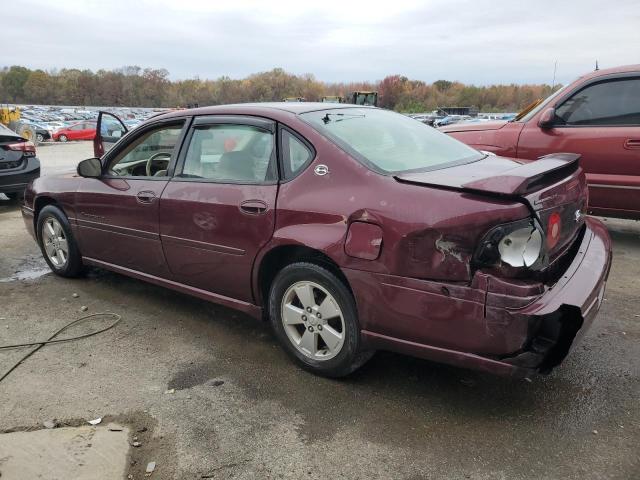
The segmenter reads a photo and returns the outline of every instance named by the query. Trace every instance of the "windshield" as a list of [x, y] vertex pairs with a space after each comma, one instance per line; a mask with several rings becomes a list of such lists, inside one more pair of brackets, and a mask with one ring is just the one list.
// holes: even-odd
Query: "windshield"
[[405, 172], [411, 170], [431, 170], [478, 160], [484, 157], [480, 152], [424, 124], [406, 116], [385, 110], [370, 108], [344, 108], [309, 112], [301, 115], [302, 118], [353, 156], [374, 170], [383, 173]]
[[515, 117], [513, 121], [521, 121], [525, 122], [534, 116], [543, 108], [556, 97], [568, 87], [565, 85], [544, 100], [535, 101], [539, 103], [537, 103], [532, 106], [530, 105], [528, 106]]

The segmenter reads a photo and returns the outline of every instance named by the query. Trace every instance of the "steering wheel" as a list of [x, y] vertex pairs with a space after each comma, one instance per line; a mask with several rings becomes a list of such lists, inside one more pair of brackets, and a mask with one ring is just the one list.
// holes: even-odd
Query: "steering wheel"
[[165, 156], [171, 158], [171, 154], [167, 152], [159, 152], [155, 154], [154, 154], [147, 160], [146, 165], [146, 175], [148, 176], [152, 176], [151, 169], [152, 164], [155, 159], [161, 156]]

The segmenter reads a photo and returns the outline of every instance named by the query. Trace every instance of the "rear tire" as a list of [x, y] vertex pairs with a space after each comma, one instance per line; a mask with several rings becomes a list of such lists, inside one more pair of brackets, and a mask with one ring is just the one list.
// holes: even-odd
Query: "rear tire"
[[82, 273], [83, 269], [82, 259], [76, 242], [67, 218], [63, 211], [59, 208], [53, 205], [47, 205], [40, 211], [37, 221], [37, 237], [39, 245], [46, 262], [55, 274], [65, 277], [77, 277]]
[[339, 278], [327, 269], [316, 264], [304, 262], [289, 264], [277, 274], [270, 288], [269, 301], [269, 319], [275, 334], [282, 346], [298, 365], [307, 370], [326, 377], [341, 377], [350, 374], [362, 365], [372, 356], [373, 352], [362, 350], [360, 330], [355, 301], [349, 289]]
[[68, 140], [67, 136], [63, 134], [59, 136], [58, 139], [61, 142], [67, 142]]

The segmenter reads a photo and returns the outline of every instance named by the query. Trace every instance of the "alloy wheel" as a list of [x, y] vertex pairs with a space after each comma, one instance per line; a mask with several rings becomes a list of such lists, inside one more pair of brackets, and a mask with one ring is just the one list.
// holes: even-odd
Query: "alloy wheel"
[[328, 360], [339, 354], [344, 344], [346, 328], [342, 312], [335, 298], [323, 287], [315, 282], [301, 281], [290, 286], [284, 294], [281, 306], [281, 320], [287, 336], [296, 349], [306, 357], [319, 361]]
[[68, 241], [67, 240], [63, 229], [58, 220], [52, 217], [49, 217], [44, 221], [41, 234], [45, 251], [48, 258], [53, 265], [57, 268], [63, 268], [68, 261], [69, 253]]

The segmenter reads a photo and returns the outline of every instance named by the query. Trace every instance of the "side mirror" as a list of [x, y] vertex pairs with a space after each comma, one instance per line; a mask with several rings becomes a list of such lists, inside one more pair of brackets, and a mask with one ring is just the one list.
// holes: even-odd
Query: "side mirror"
[[81, 177], [90, 178], [99, 178], [102, 173], [102, 164], [98, 158], [90, 158], [80, 162], [77, 168], [77, 172]]
[[555, 108], [548, 108], [543, 112], [539, 118], [538, 122], [538, 126], [543, 129], [553, 128], [556, 115], [555, 114]]

